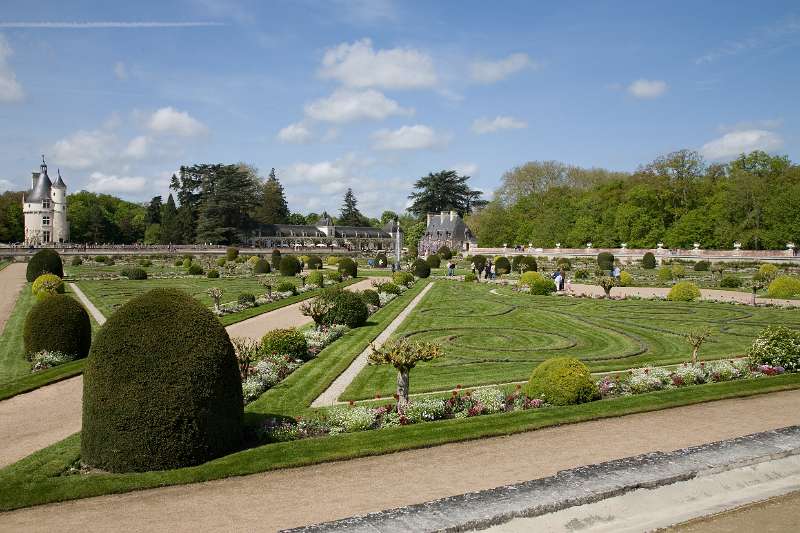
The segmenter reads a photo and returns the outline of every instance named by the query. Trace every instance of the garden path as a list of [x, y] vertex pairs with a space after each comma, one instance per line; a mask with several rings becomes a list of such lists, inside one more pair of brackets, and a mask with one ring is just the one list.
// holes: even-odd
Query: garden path
[[69, 283], [70, 288], [78, 298], [98, 325], [104, 325], [106, 318], [101, 312], [89, 299], [75, 283]]
[[800, 423], [800, 412], [795, 408], [800, 400], [800, 390], [720, 401], [549, 428], [508, 436], [446, 445], [391, 454], [276, 471], [197, 484], [161, 488], [50, 505], [0, 514], [0, 520], [8, 530], [43, 531], [85, 531], [87, 523], [97, 530], [119, 530], [134, 531], [259, 530], [270, 531], [332, 520], [553, 475], [560, 470], [637, 455], [655, 450], [669, 451]]
[[[730, 302], [752, 304], [752, 295], [744, 292], [713, 289], [701, 289], [701, 299], [722, 302]], [[670, 289], [661, 287], [614, 287], [611, 293], [612, 297], [629, 296], [635, 296], [643, 298], [666, 297]], [[577, 284], [572, 283], [572, 292], [576, 295], [584, 296], [601, 297], [605, 294], [603, 289], [596, 285]], [[796, 300], [765, 298], [757, 297], [756, 304], [768, 304], [789, 307], [800, 307], [800, 300]]]
[[25, 272], [27, 267], [25, 263], [12, 263], [0, 271], [0, 331], [1, 333], [16, 303], [18, 294], [26, 282]]

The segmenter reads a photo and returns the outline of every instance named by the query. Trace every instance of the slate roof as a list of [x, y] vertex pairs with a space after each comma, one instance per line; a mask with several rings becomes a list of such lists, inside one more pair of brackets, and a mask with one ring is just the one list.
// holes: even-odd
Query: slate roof
[[25, 194], [25, 203], [33, 203], [42, 202], [42, 200], [50, 198], [52, 184], [47, 172], [46, 166], [43, 166], [43, 172], [40, 173], [35, 186]]
[[446, 213], [443, 221], [440, 214], [433, 214], [430, 222], [426, 228], [425, 235], [433, 237], [441, 236], [442, 237], [450, 237], [456, 240], [464, 240], [468, 241], [473, 239], [472, 233], [466, 225], [461, 217], [457, 215], [452, 221], [448, 212]]
[[[257, 227], [256, 231], [262, 237], [300, 237], [323, 238], [327, 237], [325, 233], [319, 230], [317, 226], [305, 225], [269, 224], [264, 224]], [[378, 228], [366, 227], [335, 226], [333, 238], [391, 238], [390, 234]]]

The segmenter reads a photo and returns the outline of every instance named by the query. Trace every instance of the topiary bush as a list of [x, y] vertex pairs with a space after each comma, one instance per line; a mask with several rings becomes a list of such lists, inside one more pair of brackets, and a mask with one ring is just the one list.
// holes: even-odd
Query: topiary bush
[[486, 257], [480, 254], [476, 254], [472, 259], [472, 263], [475, 267], [477, 271], [482, 271], [485, 267], [487, 261]]
[[286, 276], [294, 276], [300, 272], [300, 263], [299, 259], [295, 256], [291, 255], [285, 255], [280, 260], [280, 271], [281, 275]]
[[103, 255], [99, 255], [94, 257], [94, 261], [100, 263], [104, 263], [108, 261], [108, 257], [107, 257]]
[[234, 261], [238, 258], [239, 254], [239, 249], [234, 247], [228, 247], [226, 250], [226, 257], [228, 261]]
[[495, 261], [495, 270], [497, 275], [503, 275], [507, 274], [511, 272], [511, 264], [507, 257], [500, 256]]
[[701, 295], [700, 290], [694, 283], [686, 281], [675, 284], [670, 290], [666, 298], [672, 301], [693, 301], [699, 299]]
[[375, 257], [374, 264], [376, 268], [384, 268], [388, 266], [388, 259], [385, 253], [381, 252], [379, 252]]
[[175, 259], [174, 266], [177, 267], [182, 267], [184, 263], [184, 260], [182, 259], [177, 259], [176, 261]]
[[334, 266], [338, 265], [339, 259], [339, 257], [330, 255], [326, 259], [326, 264], [329, 266]]
[[338, 265], [338, 271], [343, 275], [353, 278], [357, 277], [358, 272], [358, 268], [357, 263], [348, 257], [344, 257], [339, 260]]
[[327, 279], [336, 283], [339, 283], [343, 281], [342, 275], [338, 272], [333, 271], [329, 271], [325, 273], [325, 275]]
[[281, 257], [281, 253], [278, 249], [274, 249], [272, 252], [271, 257], [271, 265], [273, 270], [279, 270], [280, 266]]
[[32, 256], [27, 265], [26, 272], [26, 278], [28, 282], [34, 282], [40, 275], [48, 273], [56, 275], [60, 278], [64, 278], [63, 267], [63, 263], [58, 253], [51, 249], [42, 249]]
[[441, 264], [441, 259], [438, 255], [434, 254], [429, 256], [428, 256], [425, 261], [430, 268], [439, 268]]
[[739, 277], [732, 275], [724, 275], [720, 281], [720, 287], [725, 288], [737, 288], [741, 287], [743, 282]]
[[254, 274], [267, 274], [271, 272], [271, 268], [269, 263], [264, 259], [258, 259], [253, 268]]
[[775, 279], [778, 273], [778, 267], [773, 264], [766, 263], [759, 266], [758, 274], [762, 277], [763, 280], [769, 282]]
[[792, 372], [800, 371], [800, 332], [788, 328], [784, 326], [769, 326], [759, 334], [748, 351], [748, 356], [752, 365], [770, 365], [776, 367], [782, 367], [786, 370]]
[[187, 271], [188, 275], [202, 275], [204, 274], [204, 270], [202, 266], [200, 264], [196, 263], [192, 263], [189, 267]]
[[656, 258], [652, 252], [646, 252], [642, 259], [642, 267], [645, 269], [656, 269]]
[[578, 404], [592, 401], [599, 398], [599, 392], [587, 366], [576, 358], [560, 357], [546, 360], [538, 365], [534, 370], [529, 381], [525, 387], [525, 392], [528, 397], [540, 399], [552, 405], [560, 406]]
[[408, 272], [400, 271], [393, 273], [392, 280], [395, 284], [409, 286], [414, 283], [414, 275]]
[[513, 257], [512, 266], [512, 271], [519, 273], [523, 273], [529, 271], [538, 271], [538, 265], [535, 258], [531, 256], [520, 256], [518, 255]]
[[188, 269], [189, 268], [195, 263], [193, 263], [191, 258], [185, 258], [182, 263], [183, 267]]
[[83, 264], [83, 260], [82, 258], [78, 256], [74, 256], [71, 260], [71, 265], [74, 266], [79, 266]]
[[131, 280], [147, 280], [148, 276], [147, 272], [141, 268], [129, 268], [122, 271], [123, 276], [124, 276]]
[[679, 263], [675, 263], [671, 265], [670, 269], [673, 278], [683, 278], [686, 274], [686, 270], [685, 266]]
[[695, 271], [701, 272], [708, 271], [709, 271], [710, 267], [710, 262], [705, 260], [701, 260], [694, 264], [693, 269]]
[[309, 284], [315, 285], [320, 287], [324, 287], [324, 272], [317, 270], [313, 271], [307, 276], [306, 281]]
[[560, 257], [556, 262], [557, 269], [558, 268], [567, 271], [571, 270], [572, 264], [569, 258], [564, 257]]
[[250, 293], [242, 293], [238, 295], [237, 301], [239, 305], [251, 306], [255, 305], [256, 298], [254, 294]]
[[240, 375], [234, 349], [224, 328], [214, 315], [199, 302], [186, 293], [175, 289], [155, 289], [130, 300], [112, 315], [97, 335], [84, 370], [83, 421], [80, 458], [85, 464], [112, 472], [164, 470], [196, 465], [237, 450], [242, 444], [243, 399]]
[[36, 278], [31, 287], [32, 293], [38, 299], [42, 299], [55, 294], [63, 294], [65, 290], [64, 282], [61, 278], [54, 274], [47, 273], [41, 275]]
[[395, 284], [390, 282], [380, 284], [377, 288], [378, 292], [382, 292], [391, 294], [400, 295], [402, 292], [399, 286]]
[[275, 287], [276, 292], [290, 292], [293, 294], [297, 294], [297, 289], [296, 285], [288, 281], [280, 281]]
[[276, 354], [279, 355], [285, 355], [295, 359], [308, 360], [309, 358], [308, 347], [305, 335], [301, 332], [294, 328], [286, 328], [284, 329], [275, 329], [268, 332], [262, 337], [261, 344], [261, 349], [262, 355]]
[[360, 296], [352, 292], [336, 288], [331, 289], [326, 289], [325, 293], [321, 296], [331, 304], [331, 307], [322, 319], [322, 323], [328, 325], [338, 324], [345, 325], [351, 328], [363, 326], [366, 322], [369, 313], [366, 305], [363, 301]]
[[207, 278], [212, 279], [216, 279], [220, 277], [220, 275], [218, 271], [214, 269], [207, 271]]
[[315, 255], [311, 255], [306, 262], [307, 268], [310, 270], [317, 270], [322, 269], [323, 265], [322, 260], [319, 256]]
[[603, 270], [609, 271], [613, 269], [614, 263], [614, 255], [609, 252], [600, 252], [597, 256], [597, 263], [599, 268]]
[[425, 278], [429, 277], [431, 272], [431, 268], [427, 262], [420, 259], [416, 259], [412, 265], [412, 270], [415, 276], [419, 278]]
[[478, 280], [476, 275], [470, 272], [470, 273], [465, 274], [464, 279], [465, 282], [477, 282]]
[[441, 258], [445, 260], [449, 260], [453, 257], [453, 253], [448, 246], [444, 245], [437, 250], [436, 254]]
[[91, 342], [91, 323], [87, 312], [77, 301], [68, 295], [56, 294], [39, 301], [33, 306], [26, 317], [23, 329], [23, 339], [25, 351], [28, 356], [43, 350], [61, 352], [79, 358], [83, 358], [89, 353]]
[[768, 285], [768, 296], [771, 298], [794, 298], [800, 296], [800, 277], [783, 275], [776, 278]]
[[363, 301], [368, 305], [372, 305], [378, 307], [380, 306], [380, 299], [378, 293], [374, 290], [370, 289], [366, 289], [362, 291], [361, 290], [360, 295]]
[[657, 276], [660, 281], [665, 282], [669, 281], [673, 279], [673, 274], [672, 269], [668, 266], [662, 266], [658, 271]]
[[522, 273], [519, 283], [528, 286], [530, 289], [531, 294], [540, 295], [548, 295], [556, 291], [555, 283], [550, 277], [545, 277], [541, 274], [533, 271]]
[[623, 287], [627, 287], [632, 286], [634, 281], [633, 277], [630, 273], [626, 271], [621, 271], [619, 278], [619, 285]]
[[575, 279], [578, 280], [585, 280], [589, 278], [590, 277], [590, 273], [588, 270], [584, 269], [577, 269], [575, 272]]

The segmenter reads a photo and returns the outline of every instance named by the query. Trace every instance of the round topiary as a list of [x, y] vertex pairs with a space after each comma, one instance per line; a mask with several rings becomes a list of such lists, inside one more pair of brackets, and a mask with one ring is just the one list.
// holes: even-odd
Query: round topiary
[[224, 267], [227, 261], [228, 260], [224, 257], [220, 257], [215, 261], [216, 265], [220, 267]]
[[258, 259], [253, 268], [254, 274], [267, 274], [271, 272], [271, 268], [269, 262], [264, 259]]
[[502, 256], [495, 259], [495, 270], [497, 275], [502, 275], [507, 274], [511, 272], [511, 264], [507, 257]]
[[175, 259], [174, 265], [175, 267], [179, 267], [183, 266], [184, 260], [182, 259], [177, 259], [176, 261]]
[[478, 281], [477, 276], [474, 274], [470, 272], [470, 273], [465, 274], [464, 279], [465, 282], [474, 282]]
[[739, 277], [732, 275], [724, 275], [720, 281], [720, 287], [725, 288], [738, 288], [742, 286], [742, 281]]
[[275, 329], [268, 332], [262, 337], [261, 346], [261, 352], [265, 355], [270, 354], [285, 355], [295, 359], [307, 360], [309, 357], [307, 341], [303, 333], [294, 328], [287, 328], [285, 329]]
[[289, 281], [282, 281], [276, 284], [275, 289], [278, 292], [289, 292], [296, 295], [297, 289], [295, 284]]
[[202, 275], [204, 274], [204, 270], [202, 266], [200, 264], [196, 263], [192, 263], [189, 267], [187, 271], [188, 275]]
[[272, 252], [271, 259], [271, 265], [273, 270], [279, 270], [280, 266], [281, 257], [281, 253], [278, 249], [274, 249]]
[[378, 292], [382, 292], [391, 294], [400, 295], [402, 292], [399, 286], [394, 283], [387, 282], [379, 285], [378, 288]]
[[351, 328], [359, 327], [365, 324], [369, 314], [368, 309], [366, 305], [358, 294], [337, 288], [338, 289], [327, 289], [325, 294], [321, 296], [331, 304], [331, 308], [325, 315], [322, 320], [323, 324], [329, 325], [338, 324], [347, 326]]
[[25, 353], [30, 355], [43, 350], [57, 351], [80, 358], [85, 357], [89, 352], [91, 341], [91, 323], [87, 312], [77, 301], [68, 295], [56, 294], [40, 301], [32, 307], [26, 318], [23, 330], [23, 336]]
[[558, 268], [567, 271], [571, 270], [572, 265], [570, 259], [565, 257], [560, 257], [556, 262], [557, 269]]
[[412, 265], [412, 270], [415, 276], [419, 278], [425, 278], [429, 277], [431, 272], [431, 268], [427, 262], [420, 259], [416, 259]]
[[475, 267], [478, 272], [483, 271], [485, 267], [487, 260], [485, 256], [479, 254], [472, 257], [472, 263]]
[[155, 289], [132, 299], [111, 316], [98, 333], [84, 370], [83, 421], [81, 436], [81, 460], [88, 465], [113, 472], [164, 470], [196, 465], [239, 449], [242, 442], [243, 399], [238, 365], [233, 347], [223, 326], [207, 308], [186, 293], [175, 289]]
[[79, 266], [83, 264], [83, 260], [82, 258], [78, 256], [74, 256], [71, 261], [71, 265], [74, 266]]
[[251, 306], [255, 304], [256, 298], [254, 294], [250, 293], [242, 293], [238, 296], [237, 301], [239, 305], [249, 305]]
[[324, 286], [324, 275], [322, 271], [316, 270], [311, 272], [310, 272], [306, 279], [306, 283], [314, 285], [321, 287]]
[[56, 294], [63, 294], [65, 291], [64, 281], [56, 275], [47, 273], [39, 276], [33, 283], [31, 289], [33, 295], [40, 299]]
[[183, 267], [185, 268], [189, 268], [191, 267], [193, 263], [191, 258], [185, 258], [182, 263]]
[[427, 257], [425, 261], [430, 268], [439, 268], [441, 264], [441, 259], [438, 255], [434, 254]]
[[392, 274], [392, 280], [395, 284], [408, 286], [414, 282], [414, 275], [408, 272], [400, 271]]
[[767, 263], [760, 265], [758, 273], [765, 280], [769, 281], [774, 279], [777, 275], [779, 270], [777, 266], [773, 264]]
[[800, 277], [783, 275], [776, 278], [768, 285], [768, 296], [771, 298], [792, 298], [800, 296]]
[[375, 290], [369, 289], [365, 289], [359, 293], [363, 301], [368, 305], [372, 305], [377, 307], [380, 306], [380, 299], [378, 294]]
[[600, 269], [609, 271], [613, 269], [614, 261], [614, 255], [609, 252], [600, 252], [597, 256], [597, 263]]
[[104, 263], [108, 261], [108, 257], [107, 257], [103, 255], [97, 255], [99, 256], [95, 256], [94, 261], [100, 263]]
[[294, 276], [300, 272], [300, 267], [301, 267], [299, 259], [295, 256], [291, 255], [285, 255], [280, 260], [280, 268], [279, 268], [281, 275], [286, 276]]
[[700, 298], [701, 294], [699, 289], [693, 282], [684, 281], [675, 284], [670, 290], [666, 298], [673, 301], [693, 301]]
[[560, 357], [549, 359], [539, 364], [534, 370], [528, 383], [524, 389], [528, 397], [541, 399], [550, 404], [559, 406], [576, 404], [588, 402], [599, 398], [599, 393], [587, 366], [575, 358]]
[[339, 257], [335, 256], [328, 256], [326, 259], [326, 264], [329, 266], [335, 266], [337, 265], [339, 261]]
[[702, 272], [703, 271], [709, 271], [710, 267], [710, 262], [705, 260], [700, 260], [702, 261], [699, 261], [693, 265], [693, 270], [696, 271]]
[[538, 265], [535, 258], [531, 256], [518, 256], [514, 256], [512, 263], [512, 271], [519, 273], [523, 273], [529, 271], [538, 271]]
[[54, 274], [60, 278], [64, 277], [62, 260], [57, 252], [51, 249], [42, 249], [32, 256], [27, 266], [26, 275], [27, 282], [32, 282], [41, 275], [47, 273]]
[[147, 280], [148, 276], [147, 272], [141, 268], [132, 268], [130, 269], [126, 269], [123, 274], [126, 277], [131, 280]]
[[548, 295], [556, 291], [555, 283], [552, 279], [534, 271], [530, 271], [522, 274], [519, 281], [520, 284], [528, 286], [530, 289], [531, 294], [540, 295]]
[[379, 268], [383, 268], [387, 267], [388, 263], [388, 259], [385, 253], [381, 252], [379, 252], [376, 256], [374, 262], [375, 267]]
[[445, 260], [448, 260], [452, 258], [454, 254], [453, 253], [448, 246], [444, 245], [437, 250], [436, 254], [440, 257]]
[[325, 273], [325, 277], [329, 280], [338, 283], [343, 281], [342, 275], [338, 272], [333, 271], [329, 271]]
[[212, 279], [216, 279], [220, 277], [220, 275], [218, 271], [213, 269], [211, 270], [209, 270], [207, 274], [207, 278]]
[[315, 255], [311, 255], [306, 262], [308, 270], [317, 270], [322, 269], [323, 265], [322, 260], [319, 256]]
[[239, 249], [234, 247], [230, 247], [226, 249], [226, 256], [227, 260], [232, 261], [234, 261], [239, 255]]
[[620, 286], [625, 287], [632, 286], [633, 282], [633, 276], [629, 273], [625, 271], [620, 273], [619, 282]]
[[652, 252], [646, 252], [642, 259], [642, 267], [645, 269], [656, 269], [656, 258]]
[[338, 265], [338, 271], [343, 274], [353, 278], [357, 277], [358, 268], [356, 262], [349, 258], [346, 257], [339, 260]]

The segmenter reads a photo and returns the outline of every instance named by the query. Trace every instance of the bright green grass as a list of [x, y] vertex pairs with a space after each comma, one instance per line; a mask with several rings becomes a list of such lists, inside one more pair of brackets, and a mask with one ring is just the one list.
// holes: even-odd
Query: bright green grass
[[[738, 305], [708, 302], [687, 303], [645, 300], [616, 301], [527, 295], [483, 284], [439, 281], [394, 334], [416, 340], [435, 341], [443, 346], [445, 357], [433, 362], [418, 365], [411, 375], [411, 393], [451, 389], [456, 385], [472, 386], [528, 380], [533, 367], [545, 359], [558, 356], [570, 356], [580, 358], [594, 371], [620, 370], [649, 364], [662, 365], [684, 362], [691, 353], [684, 336], [689, 330], [704, 326], [711, 328], [712, 338], [702, 346], [702, 359], [716, 359], [743, 355], [759, 332], [768, 325], [781, 324], [800, 330], [800, 316], [795, 309], [757, 308]], [[363, 399], [391, 395], [395, 389], [395, 370], [387, 366], [370, 366], [361, 372], [343, 395], [343, 399]]]

